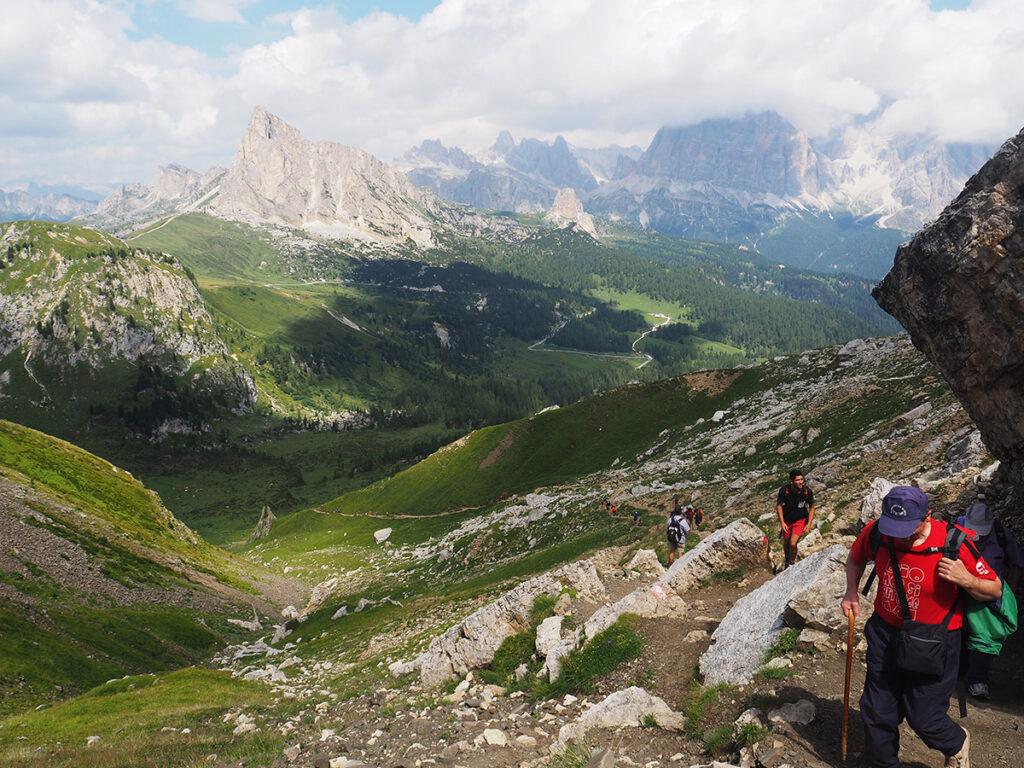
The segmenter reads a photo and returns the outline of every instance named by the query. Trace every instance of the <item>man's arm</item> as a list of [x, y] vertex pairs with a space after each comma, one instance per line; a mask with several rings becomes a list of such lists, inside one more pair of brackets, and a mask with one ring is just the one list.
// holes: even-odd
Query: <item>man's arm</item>
[[859, 617], [859, 599], [858, 590], [861, 578], [866, 567], [866, 563], [858, 563], [853, 560], [852, 556], [848, 556], [846, 564], [846, 592], [842, 601], [841, 605], [844, 615], [848, 616], [851, 610], [855, 618]]
[[788, 532], [788, 526], [785, 522], [783, 512], [783, 508], [781, 504], [777, 504], [777, 508], [776, 509], [781, 528], [784, 534]]
[[809, 531], [813, 523], [815, 514], [815, 508], [813, 503], [811, 503], [808, 513], [808, 518], [806, 526]]
[[955, 584], [976, 600], [987, 602], [1000, 598], [1002, 594], [1002, 582], [998, 577], [991, 579], [980, 578], [969, 571], [962, 560], [952, 560], [943, 556], [939, 563], [937, 572], [940, 578]]

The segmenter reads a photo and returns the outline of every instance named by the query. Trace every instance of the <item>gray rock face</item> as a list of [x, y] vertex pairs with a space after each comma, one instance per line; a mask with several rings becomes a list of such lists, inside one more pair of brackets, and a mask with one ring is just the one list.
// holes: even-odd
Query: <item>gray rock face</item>
[[615, 692], [590, 709], [575, 722], [565, 725], [560, 729], [558, 739], [559, 744], [582, 739], [588, 730], [596, 728], [615, 728], [627, 726], [639, 727], [646, 716], [650, 715], [661, 728], [672, 730], [681, 730], [686, 722], [683, 715], [671, 709], [665, 701], [641, 688], [634, 686], [629, 688]]
[[768, 540], [763, 531], [747, 519], [741, 518], [707, 537], [673, 564], [658, 581], [665, 584], [678, 593], [682, 593], [698, 585], [700, 581], [719, 571], [728, 570], [739, 565], [749, 565], [770, 567]]
[[264, 538], [269, 534], [272, 524], [277, 518], [272, 512], [269, 506], [264, 505], [259, 519], [248, 539], [248, 543], [253, 543]]
[[594, 596], [603, 594], [604, 590], [593, 564], [589, 560], [564, 565], [555, 571], [532, 578], [518, 586], [497, 600], [485, 606], [432, 641], [426, 652], [421, 658], [421, 681], [428, 686], [436, 686], [458, 675], [466, 674], [469, 670], [485, 666], [493, 660], [494, 654], [505, 638], [526, 630], [529, 624], [529, 613], [535, 599], [543, 594], [556, 595], [567, 585], [582, 595]]
[[[783, 614], [798, 597], [806, 598], [808, 589], [820, 581], [828, 581], [845, 560], [846, 552], [844, 547], [837, 545], [802, 560], [756, 590], [737, 601], [712, 635], [712, 644], [700, 658], [700, 669], [708, 686], [722, 683], [739, 684], [749, 681], [760, 666], [765, 653], [784, 628]], [[822, 605], [807, 612], [818, 621], [827, 606]], [[831, 602], [833, 612], [839, 613], [839, 598]]]
[[858, 522], [858, 530], [880, 516], [882, 501], [887, 494], [896, 484], [884, 478], [874, 478], [868, 492], [862, 500]]
[[253, 223], [276, 221], [325, 236], [390, 241], [412, 240], [424, 246], [431, 242], [430, 217], [441, 206], [434, 195], [416, 188], [401, 173], [362, 150], [332, 142], [310, 142], [299, 131], [258, 106], [254, 111], [231, 166], [220, 182], [218, 194], [211, 207], [213, 213], [221, 217]]
[[1019, 493], [1024, 487], [1024, 378], [1024, 336], [1019, 329], [1024, 310], [1024, 131], [1011, 139], [968, 182], [962, 193], [930, 224], [897, 251], [894, 266], [873, 292], [878, 303], [907, 329], [915, 345], [937, 365], [979, 429], [986, 445], [1003, 463]]

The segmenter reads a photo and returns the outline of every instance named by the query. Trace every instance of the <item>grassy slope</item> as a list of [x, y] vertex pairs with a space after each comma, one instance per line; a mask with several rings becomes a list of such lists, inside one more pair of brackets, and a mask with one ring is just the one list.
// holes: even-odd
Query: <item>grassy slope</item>
[[[45, 557], [33, 559], [33, 552], [13, 556], [20, 566], [0, 571], [0, 580], [21, 596], [0, 608], [0, 689], [4, 694], [4, 710], [85, 690], [109, 678], [131, 672], [172, 669], [202, 658], [223, 643], [229, 627], [222, 612], [226, 599], [215, 601], [222, 609], [200, 611], [155, 603], [116, 607], [110, 599], [65, 586], [48, 573]], [[126, 587], [208, 592], [183, 574], [190, 569], [231, 588], [231, 594], [242, 596], [237, 590], [252, 591], [247, 580], [257, 570], [235, 560], [193, 535], [164, 511], [157, 497], [127, 473], [74, 446], [9, 422], [0, 421], [0, 473], [10, 486], [27, 488], [27, 501], [36, 513], [31, 522], [82, 550], [105, 577]]]
[[710, 416], [717, 408], [714, 400], [694, 391], [681, 378], [619, 388], [573, 405], [508, 424], [478, 430], [459, 443], [446, 447], [422, 462], [388, 480], [329, 502], [323, 507], [351, 513], [430, 514], [461, 506], [476, 506], [496, 500], [501, 494], [526, 493], [537, 487], [562, 483], [611, 466], [619, 458], [626, 458], [654, 440], [659, 431]]

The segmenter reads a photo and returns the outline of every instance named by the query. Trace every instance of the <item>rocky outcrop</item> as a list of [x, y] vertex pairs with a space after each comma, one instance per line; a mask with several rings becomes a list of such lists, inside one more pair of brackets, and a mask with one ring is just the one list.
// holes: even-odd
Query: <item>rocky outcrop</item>
[[431, 222], [442, 207], [434, 194], [415, 188], [400, 172], [364, 151], [334, 142], [313, 142], [304, 138], [298, 130], [259, 106], [254, 111], [231, 166], [220, 182], [218, 194], [209, 209], [219, 217], [257, 224], [276, 222], [333, 238], [350, 238], [398, 242], [409, 240], [425, 246], [432, 241]]
[[[708, 686], [723, 683], [740, 684], [749, 680], [761, 665], [766, 652], [785, 628], [784, 615], [793, 602], [803, 602], [799, 609], [800, 613], [811, 617], [813, 622], [826, 626], [830, 623], [824, 614], [830, 609], [837, 614], [842, 592], [833, 596], [834, 574], [844, 567], [847, 549], [840, 544], [802, 560], [756, 590], [737, 601], [713, 634], [711, 647], [700, 657], [700, 669]], [[828, 596], [816, 600], [812, 608], [809, 604], [812, 593], [806, 590], [822, 580], [827, 583], [815, 594]]]
[[599, 728], [639, 727], [644, 724], [645, 717], [652, 717], [659, 727], [670, 730], [682, 730], [685, 724], [685, 719], [683, 715], [671, 709], [665, 701], [636, 686], [615, 692], [591, 708], [576, 721], [562, 727], [559, 732], [558, 744], [581, 740], [589, 730]]
[[695, 587], [714, 573], [731, 569], [741, 565], [771, 567], [768, 539], [762, 530], [744, 517], [711, 534], [672, 565], [657, 581], [671, 587], [676, 593], [683, 593]]
[[423, 683], [428, 686], [435, 686], [471, 670], [485, 666], [493, 660], [494, 654], [505, 638], [528, 629], [530, 611], [536, 598], [544, 594], [555, 596], [567, 587], [576, 591], [579, 596], [592, 599], [605, 593], [594, 565], [589, 561], [581, 561], [564, 566], [552, 572], [529, 579], [492, 603], [485, 606], [432, 641], [426, 652], [420, 659], [420, 672]]
[[[251, 411], [257, 391], [251, 375], [232, 357], [216, 328], [197, 285], [183, 267], [170, 256], [129, 250], [122, 241], [83, 227], [55, 224], [43, 228], [33, 222], [6, 224], [0, 232], [0, 247], [13, 255], [5, 273], [9, 285], [21, 282], [19, 289], [0, 292], [0, 357], [21, 349], [25, 357], [24, 369], [44, 396], [48, 396], [46, 367], [59, 370], [78, 367], [98, 370], [116, 360], [142, 365], [180, 377], [190, 376], [191, 386], [212, 395], [218, 403], [239, 413]], [[166, 432], [192, 430], [188, 423], [168, 419], [156, 429]]]
[[583, 204], [577, 198], [573, 188], [563, 188], [557, 193], [553, 205], [544, 218], [545, 223], [557, 227], [571, 226], [575, 225], [578, 229], [596, 237], [596, 230], [593, 217], [584, 212]]
[[269, 506], [265, 505], [262, 508], [260, 517], [248, 539], [248, 543], [253, 543], [264, 538], [269, 534], [272, 524], [277, 518], [272, 512]]
[[962, 193], [931, 223], [897, 251], [893, 268], [872, 293], [880, 305], [904, 325], [916, 346], [938, 366], [980, 431], [985, 443], [1004, 466], [1019, 493], [1024, 490], [1024, 336], [1018, 330], [1024, 310], [1024, 131], [1008, 141], [968, 182]]

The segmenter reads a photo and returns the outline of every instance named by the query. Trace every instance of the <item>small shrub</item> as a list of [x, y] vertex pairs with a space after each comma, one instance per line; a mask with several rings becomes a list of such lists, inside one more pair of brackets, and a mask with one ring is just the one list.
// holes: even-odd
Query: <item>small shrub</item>
[[704, 742], [704, 749], [707, 754], [714, 756], [720, 756], [734, 750], [734, 744], [733, 729], [731, 725], [725, 725], [713, 731], [711, 735], [706, 738]]
[[657, 721], [653, 714], [648, 713], [643, 716], [641, 723], [642, 727], [652, 729], [659, 727]]
[[739, 748], [748, 747], [763, 740], [769, 735], [770, 731], [766, 728], [753, 722], [743, 723], [736, 737], [736, 743]]
[[553, 611], [556, 601], [555, 597], [545, 593], [538, 596], [534, 601], [530, 611], [530, 624], [534, 627], [538, 626], [546, 618], [553, 615]]
[[549, 768], [581, 768], [588, 763], [593, 755], [593, 748], [587, 744], [572, 742], [565, 746], [565, 748], [553, 755], [548, 763]]
[[797, 675], [798, 671], [793, 668], [762, 667], [755, 674], [755, 678], [761, 681], [773, 680], [789, 678]]
[[723, 683], [712, 687], [706, 687], [701, 684], [698, 678], [698, 671], [695, 666], [683, 711], [686, 718], [684, 733], [690, 740], [699, 740], [703, 737], [704, 726], [711, 709], [716, 705], [720, 697], [730, 687]]
[[765, 653], [762, 663], [766, 663], [774, 658], [784, 656], [795, 648], [799, 637], [800, 631], [795, 628], [787, 628], [781, 632], [776, 640]]
[[567, 693], [591, 692], [596, 678], [609, 673], [625, 662], [640, 656], [643, 648], [643, 638], [633, 629], [639, 618], [634, 614], [624, 614], [606, 630], [597, 634], [581, 648], [573, 651], [566, 657], [561, 674], [542, 694], [551, 697]]

